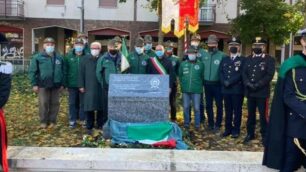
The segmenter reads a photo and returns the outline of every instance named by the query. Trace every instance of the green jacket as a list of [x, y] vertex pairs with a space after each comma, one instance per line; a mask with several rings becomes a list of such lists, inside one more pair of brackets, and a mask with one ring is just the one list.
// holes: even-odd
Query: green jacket
[[205, 67], [204, 78], [205, 81], [217, 82], [220, 80], [219, 77], [219, 68], [221, 60], [224, 58], [225, 54], [222, 52], [218, 50], [218, 51], [211, 53], [206, 51], [202, 49], [200, 49], [199, 52], [201, 55], [201, 59], [204, 64]]
[[109, 55], [109, 53], [105, 53], [103, 56], [98, 59], [96, 71], [96, 76], [103, 89], [108, 89], [110, 74], [116, 74], [120, 73], [121, 61], [121, 55], [119, 52], [115, 58], [114, 58]]
[[65, 69], [65, 87], [71, 88], [75, 88], [78, 87], [79, 69], [81, 58], [84, 58], [85, 56], [84, 51], [83, 54], [81, 56], [77, 56], [74, 52], [75, 51], [70, 51], [64, 59]]
[[151, 49], [152, 50], [146, 50], [144, 51], [147, 56], [149, 56], [149, 59], [151, 57], [155, 57], [156, 56], [155, 51]]
[[30, 63], [29, 72], [29, 76], [31, 83], [32, 86], [38, 86], [44, 88], [55, 88], [63, 86], [64, 82], [64, 78], [65, 74], [64, 75], [65, 69], [63, 57], [56, 53], [54, 53], [53, 57], [52, 57], [48, 55], [44, 52], [36, 54], [31, 60]]
[[179, 70], [179, 76], [181, 87], [182, 92], [185, 93], [194, 93], [199, 94], [203, 93], [204, 73], [204, 64], [200, 61], [198, 59], [196, 63], [193, 63], [189, 61], [185, 61], [181, 63]]
[[146, 74], [146, 70], [148, 63], [149, 57], [145, 54], [138, 55], [136, 52], [133, 52], [128, 55], [128, 60], [130, 64], [130, 68], [128, 69], [128, 73], [135, 74]]

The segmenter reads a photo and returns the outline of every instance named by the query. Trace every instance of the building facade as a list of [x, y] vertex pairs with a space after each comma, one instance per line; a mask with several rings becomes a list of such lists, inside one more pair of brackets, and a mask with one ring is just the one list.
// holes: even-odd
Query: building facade
[[[1, 54], [2, 58], [29, 58], [32, 53], [42, 50], [42, 42], [45, 36], [51, 36], [56, 40], [58, 51], [63, 54], [67, 52], [73, 40], [76, 36], [80, 29], [81, 8], [81, 0], [0, 0], [0, 34]], [[105, 50], [107, 40], [117, 35], [125, 36], [128, 41], [128, 46], [133, 47], [135, 38], [139, 35], [152, 34], [154, 42], [157, 42], [158, 28], [158, 17], [156, 12], [149, 9], [147, 1], [137, 0], [130, 0], [124, 3], [119, 3], [119, 0], [92, 0], [88, 1], [84, 0], [84, 30], [88, 35], [90, 41], [96, 40], [101, 42]], [[232, 0], [220, 5], [217, 4], [217, 0], [208, 0], [206, 4], [199, 9], [200, 28], [198, 32], [202, 37], [204, 42], [209, 34], [213, 33], [220, 37], [220, 48], [223, 49], [229, 37], [228, 32], [230, 28], [228, 23], [228, 19], [235, 18], [239, 12], [238, 9], [238, 0]], [[174, 37], [172, 33], [166, 34], [164, 40], [172, 40], [177, 42], [177, 38]]]

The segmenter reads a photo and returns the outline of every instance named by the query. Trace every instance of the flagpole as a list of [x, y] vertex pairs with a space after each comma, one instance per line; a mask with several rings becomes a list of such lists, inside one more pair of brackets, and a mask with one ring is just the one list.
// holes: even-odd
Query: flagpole
[[185, 24], [184, 37], [184, 53], [188, 52], [187, 51], [188, 45], [188, 41], [187, 43], [188, 39], [187, 37], [188, 31], [188, 19], [186, 16], [185, 20]]

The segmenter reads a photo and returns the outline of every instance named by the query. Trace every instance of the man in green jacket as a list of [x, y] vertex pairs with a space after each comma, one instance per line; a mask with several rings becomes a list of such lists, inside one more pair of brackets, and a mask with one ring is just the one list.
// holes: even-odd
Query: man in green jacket
[[171, 89], [170, 98], [171, 117], [172, 122], [173, 121], [176, 121], [176, 103], [177, 85], [177, 80], [179, 69], [180, 63], [180, 59], [176, 56], [173, 53], [174, 43], [169, 40], [165, 44], [165, 56], [170, 59], [174, 70], [174, 83]]
[[[206, 110], [207, 112], [209, 129], [212, 130], [219, 131], [220, 128], [222, 123], [223, 113], [223, 99], [221, 91], [221, 86], [219, 76], [219, 68], [221, 60], [224, 58], [225, 54], [222, 52], [218, 50], [218, 39], [216, 35], [209, 35], [207, 43], [208, 43], [208, 52], [204, 51], [202, 55], [201, 53], [202, 63], [203, 61], [205, 67], [204, 78], [205, 97], [206, 103]], [[217, 112], [216, 121], [214, 119], [213, 104], [213, 100], [215, 100], [217, 108]]]
[[108, 99], [109, 81], [110, 75], [120, 73], [121, 61], [121, 54], [120, 54], [115, 40], [113, 39], [108, 42], [108, 52], [106, 53], [101, 57], [99, 59], [97, 63], [96, 73], [96, 77], [99, 82], [103, 92], [103, 115], [107, 117], [108, 115]]
[[44, 39], [43, 48], [44, 48], [43, 52], [37, 54], [31, 59], [29, 71], [29, 77], [31, 81], [31, 84], [35, 93], [38, 93], [39, 101], [39, 109], [41, 128], [47, 128], [48, 124], [50, 128], [54, 127], [57, 117], [59, 110], [60, 105], [59, 100], [60, 96], [60, 92], [63, 88], [64, 80], [64, 60], [59, 54], [55, 53], [55, 42], [53, 38], [48, 37]]
[[145, 48], [145, 54], [149, 56], [151, 59], [151, 57], [155, 57], [155, 53], [153, 49], [152, 50], [153, 45], [152, 42], [152, 36], [150, 35], [145, 35], [144, 39], [145, 43], [144, 50]]
[[[191, 38], [191, 41], [190, 46], [197, 50], [197, 56], [198, 60], [201, 60], [201, 56], [202, 57], [205, 55], [206, 51], [207, 50], [205, 50], [200, 46], [201, 40], [201, 36], [198, 34], [193, 34]], [[200, 109], [200, 115], [201, 123], [204, 123], [205, 119], [204, 108], [203, 93], [201, 96]], [[186, 60], [188, 60], [188, 57], [189, 56], [184, 57], [187, 58]]]
[[[101, 129], [102, 129], [102, 127], [106, 121], [106, 116], [103, 115], [102, 96], [102, 90], [96, 77], [95, 77], [97, 62], [100, 57], [101, 59], [101, 44], [98, 42], [93, 42], [90, 47], [91, 49], [91, 54], [89, 54], [81, 60], [81, 62], [79, 72], [79, 88], [80, 92], [84, 94], [84, 111], [86, 115], [86, 126], [88, 134], [92, 134], [92, 131], [95, 125], [95, 120], [96, 122], [96, 128]], [[95, 118], [95, 113], [96, 115], [96, 121]]]
[[88, 40], [88, 36], [84, 33], [79, 33], [77, 37], [78, 38], [82, 39], [84, 44], [84, 50], [86, 54], [90, 54], [90, 49]]
[[139, 38], [136, 38], [135, 51], [134, 51], [129, 54], [128, 59], [130, 64], [130, 68], [128, 69], [128, 73], [135, 74], [145, 74], [146, 72], [146, 68], [148, 64], [149, 57], [144, 53], [144, 41], [141, 37], [137, 37]]
[[81, 122], [84, 127], [85, 125], [85, 116], [83, 106], [83, 99], [82, 101], [83, 95], [79, 91], [78, 85], [79, 73], [79, 68], [81, 59], [83, 59], [85, 55], [84, 44], [82, 39], [78, 38], [77, 38], [74, 44], [74, 47], [71, 52], [70, 51], [64, 60], [65, 64], [65, 87], [68, 88], [69, 96], [69, 127], [71, 128], [75, 128], [76, 126], [76, 121], [78, 118]]
[[184, 127], [188, 129], [189, 129], [190, 121], [190, 115], [191, 103], [192, 101], [194, 106], [195, 122], [195, 127], [198, 132], [200, 129], [200, 103], [201, 95], [203, 92], [204, 70], [204, 64], [199, 60], [197, 60], [197, 50], [196, 50], [192, 47], [187, 50], [188, 58], [187, 60], [181, 63], [179, 70], [179, 76], [181, 87], [181, 88], [183, 95], [184, 120]]

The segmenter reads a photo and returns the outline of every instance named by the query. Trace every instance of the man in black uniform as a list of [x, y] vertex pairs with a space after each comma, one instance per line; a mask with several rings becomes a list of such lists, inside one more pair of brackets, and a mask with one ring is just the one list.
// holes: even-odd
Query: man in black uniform
[[172, 121], [176, 121], [176, 112], [177, 114], [176, 107], [176, 103], [177, 85], [177, 81], [179, 69], [180, 64], [180, 60], [179, 57], [178, 57], [173, 54], [174, 44], [174, 43], [169, 40], [170, 41], [165, 42], [165, 54], [167, 58], [171, 60], [174, 71], [174, 75], [175, 75], [173, 87], [171, 88], [170, 101], [171, 115], [171, 119]]
[[244, 58], [240, 56], [240, 51], [241, 41], [234, 37], [229, 41], [229, 47], [230, 55], [222, 59], [220, 66], [220, 81], [222, 85], [222, 91], [224, 99], [225, 105], [226, 120], [225, 121], [225, 131], [222, 136], [225, 137], [232, 135], [233, 139], [239, 137], [240, 131], [242, 113], [243, 93], [242, 73], [242, 69]]
[[306, 169], [306, 90], [306, 30], [302, 31], [300, 41], [303, 47], [303, 52], [287, 59], [281, 66], [277, 83], [275, 89], [274, 96], [271, 108], [271, 114], [267, 134], [264, 155], [263, 165], [272, 168], [280, 170], [282, 172], [292, 172], [299, 169], [303, 165]]
[[175, 73], [171, 60], [165, 56], [165, 51], [163, 46], [162, 45], [158, 45], [156, 46], [155, 55], [156, 53], [155, 57], [150, 57], [147, 68], [147, 74], [156, 74], [165, 75], [169, 75], [169, 90], [171, 91], [172, 86], [173, 87], [175, 79]]
[[8, 172], [7, 152], [7, 143], [6, 126], [5, 121], [3, 108], [7, 101], [9, 97], [11, 86], [11, 75], [13, 68], [12, 64], [7, 62], [1, 62], [0, 60], [0, 165], [2, 166], [2, 170], [5, 172]]
[[260, 118], [262, 142], [264, 142], [265, 135], [268, 115], [268, 107], [270, 92], [270, 83], [273, 78], [275, 71], [275, 61], [272, 57], [265, 53], [266, 43], [261, 37], [257, 37], [252, 46], [253, 50], [253, 54], [246, 58], [245, 61], [242, 74], [243, 78], [243, 82], [245, 86], [245, 90], [248, 101], [247, 105], [248, 109], [247, 131], [247, 135], [244, 140], [244, 143], [248, 143], [255, 138], [256, 114], [256, 109], [257, 107], [260, 115]]

